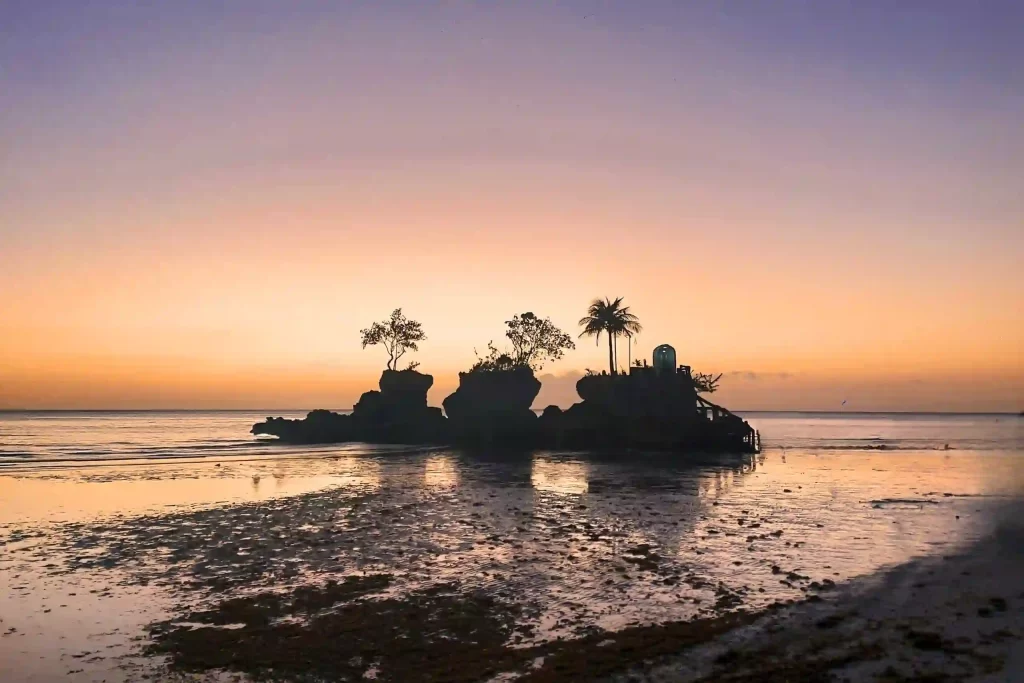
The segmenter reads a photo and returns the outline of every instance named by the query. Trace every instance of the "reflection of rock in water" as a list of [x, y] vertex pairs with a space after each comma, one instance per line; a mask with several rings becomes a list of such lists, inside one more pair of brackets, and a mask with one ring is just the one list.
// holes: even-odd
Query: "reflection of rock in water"
[[424, 485], [428, 487], [437, 487], [448, 488], [458, 486], [459, 482], [459, 473], [455, 458], [451, 453], [428, 456], [425, 460], [424, 467]]
[[[714, 514], [700, 488], [702, 480], [726, 480], [733, 463], [684, 466], [671, 456], [649, 457], [643, 454], [593, 456], [588, 454], [439, 451], [428, 453], [369, 453], [319, 461], [347, 483], [332, 491], [260, 503], [68, 530], [79, 557], [68, 569], [87, 568], [95, 555], [124, 558], [123, 568], [142, 579], [229, 600], [313, 578], [388, 573], [395, 577], [386, 597], [376, 605], [344, 610], [343, 619], [318, 621], [322, 627], [347, 629], [361, 619], [378, 620], [374, 628], [388, 629], [390, 616], [413, 614], [418, 619], [462, 619], [462, 609], [476, 610], [482, 603], [473, 595], [492, 599], [496, 612], [514, 605], [525, 645], [537, 645], [557, 637], [580, 637], [599, 627], [618, 629], [630, 624], [679, 619], [746, 605], [743, 584], [723, 588], [721, 580], [730, 576], [693, 553], [694, 530], [702, 515]], [[201, 661], [222, 661], [205, 639], [180, 632], [174, 647], [194, 648]], [[276, 635], [315, 642], [307, 652], [323, 654], [318, 636], [303, 626], [286, 627]], [[457, 591], [443, 600], [423, 596], [432, 585], [458, 582]], [[226, 652], [248, 652], [246, 643], [218, 633]], [[719, 547], [717, 554], [735, 557], [735, 551]], [[277, 643], [265, 650], [282, 655]], [[492, 618], [489, 607], [479, 623]]]
[[455, 460], [458, 464], [461, 479], [470, 486], [475, 484], [513, 488], [532, 488], [531, 476], [533, 457], [531, 452], [513, 449], [507, 450], [491, 448], [465, 448], [454, 452]]
[[[459, 653], [474, 653], [474, 629], [448, 631], [449, 619], [461, 619], [483, 596], [519, 609], [515, 623], [533, 627], [532, 633], [514, 632], [512, 645], [537, 652], [555, 637], [584, 638], [596, 628], [621, 629], [634, 620], [642, 624], [677, 620], [742, 608], [752, 612], [771, 602], [835, 591], [845, 577], [874, 569], [882, 559], [899, 561], [901, 530], [890, 522], [909, 519], [936, 540], [935, 523], [961, 527], [969, 521], [952, 516], [983, 505], [952, 484], [928, 487], [957, 494], [915, 495], [939, 502], [895, 511], [890, 496], [906, 496], [898, 484], [863, 495], [863, 483], [845, 466], [823, 485], [810, 487], [807, 467], [819, 462], [814, 455], [791, 455], [788, 467], [770, 456], [756, 476], [747, 476], [751, 462], [722, 457], [684, 466], [677, 458], [633, 452], [627, 454], [416, 452], [358, 450], [309, 459], [289, 459], [281, 469], [293, 478], [307, 468], [336, 477], [348, 475], [350, 481], [326, 492], [249, 504], [65, 525], [23, 549], [18, 533], [0, 534], [6, 560], [30, 562], [54, 582], [67, 582], [82, 596], [82, 577], [115, 570], [118, 582], [144, 584], [187, 606], [173, 627], [203, 620], [186, 612], [214, 608], [240, 616], [245, 634], [261, 639], [246, 622], [247, 598], [270, 591], [290, 596], [296, 587], [352, 576], [393, 575], [386, 592], [357, 596], [356, 601], [379, 600], [377, 605], [346, 611], [344, 619], [317, 622], [326, 629], [357, 627], [351, 617], [375, 621], [370, 628], [378, 635], [396, 616], [413, 615], [458, 637]], [[308, 620], [323, 614], [319, 596], [301, 598], [318, 609], [298, 615], [300, 628], [273, 620], [267, 631], [281, 637], [266, 650], [280, 655], [290, 636], [326, 643], [308, 629]], [[258, 466], [246, 463], [230, 475], [245, 493]], [[425, 592], [438, 584], [459, 582], [451, 594], [435, 600]], [[181, 635], [183, 647], [208, 647], [199, 635]], [[225, 651], [243, 652], [247, 645], [226, 635]], [[287, 656], [321, 656], [323, 649], [287, 650]], [[921, 482], [922, 469], [907, 468], [914, 482]], [[274, 467], [263, 465], [264, 490]], [[362, 631], [338, 650], [364, 639]], [[487, 629], [488, 613], [474, 624]], [[598, 644], [620, 636], [602, 633]], [[326, 608], [346, 610], [344, 602]]]
[[539, 455], [533, 459], [533, 465], [531, 475], [531, 484], [538, 490], [549, 492], [567, 494], [586, 494], [589, 487], [588, 483], [589, 467], [586, 462], [558, 460]]
[[698, 479], [698, 486], [699, 492], [702, 497], [706, 497], [717, 498], [732, 488], [739, 474], [736, 470], [717, 469], [719, 470], [704, 471]]
[[378, 459], [365, 457], [340, 457], [335, 459], [336, 468], [331, 471], [332, 475], [338, 477], [340, 485], [347, 487], [354, 487], [364, 489], [379, 489], [383, 483], [383, 477], [381, 463]]

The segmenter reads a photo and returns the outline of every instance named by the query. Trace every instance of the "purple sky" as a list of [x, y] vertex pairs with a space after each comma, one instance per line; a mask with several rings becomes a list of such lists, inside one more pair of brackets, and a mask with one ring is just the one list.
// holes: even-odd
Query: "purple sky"
[[[513, 313], [534, 310], [570, 330], [592, 296], [624, 295], [646, 324], [637, 355], [670, 341], [695, 368], [733, 373], [733, 392], [753, 373], [758, 390], [734, 395], [741, 407], [821, 407], [833, 398], [819, 392], [855, 375], [866, 407], [1017, 409], [1024, 396], [1024, 280], [1019, 273], [1024, 254], [1024, 4], [1010, 1], [600, 2], [116, 2], [8, 0], [0, 4], [0, 305], [0, 376], [10, 405], [267, 405], [270, 396], [292, 403], [342, 405], [374, 376], [379, 359], [359, 350], [355, 331], [400, 305], [422, 319], [430, 337], [419, 358], [444, 387]], [[554, 372], [602, 366], [603, 349], [581, 344]], [[182, 365], [195, 369], [185, 385], [165, 388]], [[944, 398], [935, 389], [954, 375], [960, 384]], [[95, 377], [115, 378], [97, 395]]]

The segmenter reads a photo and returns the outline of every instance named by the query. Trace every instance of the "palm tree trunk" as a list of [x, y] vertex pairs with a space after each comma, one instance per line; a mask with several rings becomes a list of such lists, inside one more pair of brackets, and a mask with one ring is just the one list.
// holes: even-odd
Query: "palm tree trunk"
[[614, 356], [614, 334], [609, 333], [609, 360], [610, 374], [615, 375]]

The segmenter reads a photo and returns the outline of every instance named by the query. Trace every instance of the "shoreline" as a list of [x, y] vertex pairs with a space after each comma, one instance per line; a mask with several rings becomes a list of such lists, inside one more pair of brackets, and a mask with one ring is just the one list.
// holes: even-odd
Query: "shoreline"
[[[605, 683], [754, 683], [773, 679], [796, 683], [833, 680], [856, 681], [1016, 681], [1024, 670], [1024, 525], [1004, 524], [988, 537], [954, 555], [920, 558], [861, 577], [791, 604], [776, 602], [756, 612], [732, 608], [726, 591], [718, 615], [593, 632], [589, 635], [525, 643], [533, 631], [517, 620], [522, 615], [514, 605], [459, 591], [458, 582], [439, 584], [399, 599], [385, 592], [373, 600], [348, 600], [389, 587], [392, 575], [370, 574], [316, 587], [300, 586], [290, 593], [274, 591], [225, 600], [210, 609], [191, 611], [178, 619], [151, 625], [152, 641], [147, 652], [170, 657], [170, 672], [200, 674], [225, 668], [260, 677], [272, 668], [271, 680], [290, 680], [289, 675], [357, 675], [365, 671], [367, 651], [379, 653], [372, 670], [385, 674], [383, 679], [464, 682], [596, 680]], [[382, 617], [430, 625], [469, 640], [456, 646], [429, 629], [410, 631], [377, 622]], [[509, 637], [521, 642], [510, 648]]]
[[[13, 414], [140, 414], [165, 413], [171, 414], [214, 413], [224, 413], [263, 414], [276, 413], [301, 414], [310, 412], [318, 408], [293, 408], [289, 407], [267, 408], [113, 408], [109, 409], [95, 408], [86, 409], [72, 408], [0, 408], [0, 415]], [[892, 411], [848, 410], [812, 410], [790, 409], [779, 410], [759, 409], [737, 409], [730, 411], [737, 414], [782, 415], [790, 414], [801, 415], [812, 415], [935, 416], [952, 417], [961, 416], [1024, 417], [1020, 411], [918, 411], [914, 410]], [[352, 413], [354, 406], [346, 408], [319, 408], [333, 412], [344, 413]], [[543, 412], [543, 407], [532, 407], [531, 410], [537, 413]]]
[[[253, 464], [111, 469], [102, 477], [72, 471], [55, 481], [36, 476], [41, 501], [46, 491], [105, 500], [114, 488], [148, 506], [165, 485], [216, 496], [260, 496], [256, 501], [166, 508], [57, 521], [0, 524], [0, 588], [4, 628], [18, 631], [0, 639], [0, 659], [32, 653], [38, 664], [90, 680], [136, 680], [143, 671], [162, 681], [200, 671], [198, 680], [218, 680], [218, 667], [260, 675], [297, 668], [312, 657], [315, 675], [376, 673], [381, 681], [588, 680], [599, 675], [656, 681], [743, 680], [744, 653], [758, 653], [758, 667], [783, 665], [779, 632], [804, 639], [869, 629], [848, 614], [826, 629], [816, 624], [857, 604], [894, 571], [923, 577], [943, 563], [963, 569], [958, 559], [905, 561], [927, 553], [993, 559], [975, 549], [1021, 492], [1007, 478], [1018, 459], [979, 460], [1002, 488], [978, 480], [972, 461], [893, 459], [880, 455], [831, 459], [808, 453], [743, 461], [681, 464], [671, 458], [640, 462], [552, 452], [525, 457], [443, 451], [282, 461], [259, 469]], [[82, 626], [74, 646], [54, 641], [66, 619], [92, 615], [86, 595], [117, 602], [139, 625], [122, 631]], [[467, 674], [460, 679], [428, 662], [438, 652]], [[1018, 609], [1016, 594], [994, 591], [979, 597], [1005, 599], [1008, 613]], [[902, 655], [917, 656], [919, 648], [896, 638], [892, 647]], [[985, 656], [1002, 655], [974, 637], [970, 647]], [[994, 605], [979, 630], [1007, 617]], [[321, 475], [329, 487], [303, 493], [300, 488]], [[916, 642], [941, 648], [945, 637], [925, 635]], [[421, 638], [413, 656], [404, 650], [411, 632]], [[307, 643], [308, 649], [274, 650], [282, 642]], [[364, 648], [378, 655], [349, 664]], [[1020, 576], [978, 567], [1012, 582]], [[814, 651], [805, 660], [835, 664]], [[346, 643], [347, 659], [337, 659], [338, 642]], [[702, 671], [691, 667], [701, 656], [708, 662]], [[876, 623], [890, 623], [897, 617], [879, 614]], [[864, 660], [870, 651], [845, 652]], [[163, 656], [179, 664], [167, 670]]]
[[659, 660], [649, 661], [603, 680], [607, 683], [751, 683], [764, 680], [809, 681], [986, 681], [1024, 681], [1024, 525], [1020, 502], [1010, 509], [992, 534], [955, 554], [915, 559], [838, 586], [835, 592], [776, 611], [766, 611], [751, 623], [732, 630], [714, 641]]
[[194, 454], [154, 456], [116, 457], [40, 458], [25, 456], [15, 460], [0, 460], [0, 476], [28, 476], [41, 472], [100, 467], [150, 466], [157, 467], [165, 465], [170, 467], [191, 464], [207, 465], [220, 463], [227, 464], [255, 463], [282, 460], [322, 459], [347, 455], [406, 455], [451, 450], [448, 445], [386, 444], [376, 444], [360, 442], [351, 442], [340, 444], [317, 444], [297, 445], [270, 438], [264, 438], [239, 443], [265, 445], [269, 448], [265, 452], [236, 454], [229, 452], [208, 455]]

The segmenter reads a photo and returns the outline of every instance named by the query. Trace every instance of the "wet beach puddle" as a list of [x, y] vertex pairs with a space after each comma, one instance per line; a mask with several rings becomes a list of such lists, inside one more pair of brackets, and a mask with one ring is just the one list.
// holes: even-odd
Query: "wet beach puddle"
[[[307, 673], [347, 680], [485, 680], [506, 671], [552, 681], [580, 666], [616, 665], [711, 637], [774, 605], [827, 593], [839, 582], [915, 556], [950, 551], [985, 531], [987, 497], [999, 494], [964, 470], [921, 467], [921, 463], [869, 455], [844, 459], [802, 455], [719, 458], [681, 463], [678, 459], [634, 454], [625, 459], [573, 453], [512, 454], [435, 452], [331, 456], [298, 462], [207, 464], [189, 470], [152, 468], [92, 477], [91, 483], [60, 477], [14, 479], [40, 487], [76, 484], [81, 491], [111, 483], [145, 492], [148, 487], [226, 484], [223, 500], [164, 509], [160, 500], [117, 516], [89, 513], [67, 520], [33, 521], [30, 515], [0, 524], [0, 586], [6, 595], [0, 628], [0, 654], [86, 677], [117, 679], [166, 663], [174, 671], [211, 673], [224, 670], [291, 680]], [[251, 487], [252, 500], [238, 500], [231, 491], [242, 484]], [[90, 619], [53, 625], [72, 609]], [[278, 496], [267, 485], [276, 480], [296, 482]], [[51, 642], [63, 628], [72, 644]]]

